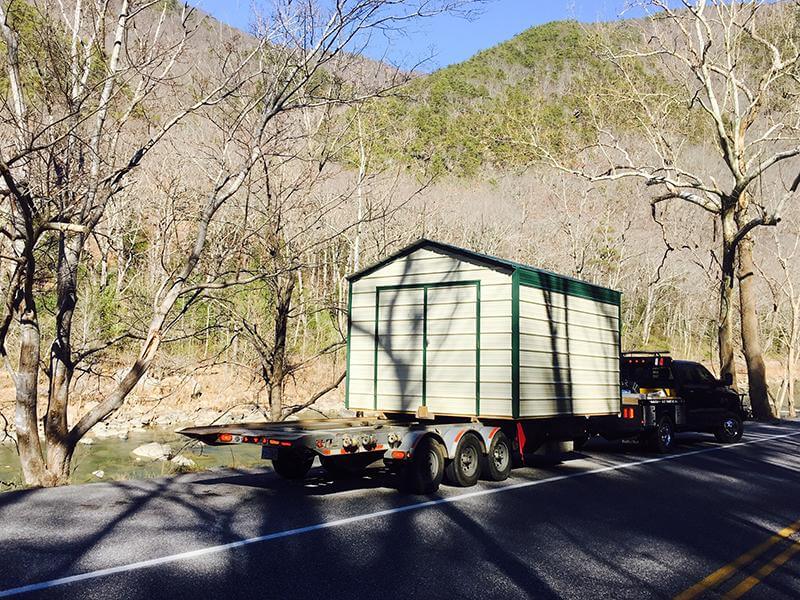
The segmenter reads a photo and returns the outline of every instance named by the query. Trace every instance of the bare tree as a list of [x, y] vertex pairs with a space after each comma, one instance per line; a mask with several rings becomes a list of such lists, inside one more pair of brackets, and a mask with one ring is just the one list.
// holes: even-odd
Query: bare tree
[[[679, 201], [710, 214], [721, 231], [718, 335], [720, 371], [734, 375], [734, 351], [735, 281], [739, 280], [743, 348], [748, 370], [751, 402], [758, 418], [769, 418], [770, 412], [753, 287], [752, 230], [779, 223], [781, 208], [790, 196], [759, 202], [755, 201], [755, 183], [776, 174], [784, 164], [800, 156], [800, 113], [798, 107], [800, 48], [797, 37], [797, 4], [774, 5], [758, 0], [731, 3], [720, 0], [684, 0], [679, 10], [665, 0], [647, 0], [639, 3], [652, 12], [652, 17], [644, 21], [633, 46], [625, 40], [597, 39], [598, 51], [613, 71], [613, 80], [592, 79], [580, 118], [586, 120], [596, 139], [568, 161], [542, 143], [541, 128], [534, 124], [527, 126], [528, 140], [549, 164], [594, 182], [636, 178], [658, 192], [651, 201], [654, 210], [662, 202]], [[690, 150], [707, 138], [714, 141], [705, 158]], [[610, 109], [617, 113], [609, 119]]]
[[[50, 2], [23, 3], [0, 0], [0, 31], [5, 48], [2, 64], [8, 83], [0, 110], [0, 128], [5, 134], [0, 161], [6, 242], [2, 256], [9, 276], [0, 324], [0, 351], [16, 388], [15, 423], [24, 478], [31, 485], [55, 485], [66, 481], [75, 444], [96, 424], [117, 410], [150, 366], [166, 334], [206, 291], [262, 279], [265, 273], [245, 269], [215, 268], [206, 261], [207, 243], [223, 206], [236, 197], [277, 136], [291, 135], [284, 122], [299, 109], [358, 101], [357, 94], [342, 98], [328, 80], [341, 78], [336, 62], [364, 45], [371, 32], [399, 27], [409, 19], [465, 6], [464, 1], [414, 1], [398, 6], [392, 0], [343, 0], [334, 4], [280, 0], [257, 21], [253, 38], [222, 30], [215, 64], [187, 52], [202, 20], [190, 7], [153, 0], [75, 2], [56, 11]], [[196, 131], [207, 132], [210, 151], [183, 159], [192, 161], [199, 176], [190, 205], [173, 227], [177, 245], [163, 262], [163, 275], [150, 300], [150, 311], [139, 351], [113, 391], [71, 425], [67, 422], [70, 391], [75, 370], [83, 361], [122, 340], [140, 337], [132, 331], [75, 349], [72, 317], [80, 306], [78, 292], [82, 267], [93, 262], [86, 245], [100, 230], [112, 200], [162, 162], [171, 160], [166, 143]], [[45, 372], [48, 378], [44, 423], [46, 453], [36, 427], [41, 398], [38, 383], [44, 334], [39, 313], [43, 294], [51, 288], [57, 298]], [[380, 80], [380, 89], [392, 88], [397, 70]], [[55, 256], [52, 266], [42, 259], [42, 251]], [[17, 347], [16, 365], [9, 355]]]
[[777, 336], [784, 353], [783, 377], [774, 402], [774, 412], [778, 417], [785, 406], [791, 419], [796, 416], [795, 398], [798, 369], [800, 365], [800, 290], [797, 286], [798, 262], [800, 255], [800, 233], [795, 223], [790, 222], [784, 236], [779, 235], [777, 231], [773, 236], [772, 250], [774, 254], [773, 258], [781, 268], [776, 276], [764, 275], [773, 294], [775, 310], [778, 314]]

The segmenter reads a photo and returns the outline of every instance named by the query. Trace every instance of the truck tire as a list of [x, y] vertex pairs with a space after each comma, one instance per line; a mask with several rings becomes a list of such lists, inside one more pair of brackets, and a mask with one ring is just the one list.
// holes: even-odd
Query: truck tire
[[452, 485], [463, 487], [467, 487], [475, 485], [480, 477], [481, 473], [482, 444], [475, 434], [467, 433], [461, 437], [457, 445], [454, 458], [448, 463], [445, 469], [445, 479]]
[[445, 450], [441, 443], [431, 436], [426, 436], [413, 449], [412, 458], [405, 462], [399, 471], [400, 481], [400, 488], [404, 491], [415, 494], [430, 494], [437, 491], [443, 479], [445, 466]]
[[741, 440], [743, 433], [743, 424], [741, 418], [734, 413], [730, 412], [725, 414], [719, 427], [714, 433], [715, 437], [718, 442], [725, 444], [735, 443]]
[[667, 416], [662, 416], [658, 421], [654, 430], [649, 437], [649, 446], [654, 451], [662, 454], [667, 453], [671, 450], [674, 440], [674, 427], [671, 419]]
[[491, 481], [503, 481], [508, 478], [512, 467], [512, 450], [511, 445], [507, 437], [502, 431], [498, 431], [493, 437], [488, 454], [482, 457], [482, 464], [481, 471], [484, 478]]
[[283, 448], [278, 451], [277, 458], [272, 461], [272, 466], [276, 473], [285, 479], [294, 480], [302, 479], [308, 474], [313, 462], [313, 456], [290, 448]]

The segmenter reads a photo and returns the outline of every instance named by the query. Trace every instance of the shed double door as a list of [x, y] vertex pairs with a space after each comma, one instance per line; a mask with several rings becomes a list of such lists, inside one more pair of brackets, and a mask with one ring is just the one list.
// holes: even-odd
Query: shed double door
[[426, 405], [431, 412], [441, 414], [477, 415], [479, 407], [479, 343], [480, 337], [479, 286], [477, 282], [455, 283], [377, 288], [376, 294], [376, 355], [374, 381], [376, 410], [414, 412], [420, 405]]

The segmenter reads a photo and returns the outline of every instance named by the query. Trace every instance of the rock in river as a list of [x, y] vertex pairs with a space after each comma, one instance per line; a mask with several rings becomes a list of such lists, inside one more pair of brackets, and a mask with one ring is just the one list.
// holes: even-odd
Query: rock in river
[[156, 442], [145, 444], [134, 449], [131, 453], [138, 458], [142, 459], [157, 460], [168, 460], [172, 453], [172, 450], [170, 446], [165, 444], [160, 444]]
[[196, 462], [187, 457], [180, 455], [175, 455], [171, 460], [176, 466], [184, 468], [192, 468], [196, 466]]

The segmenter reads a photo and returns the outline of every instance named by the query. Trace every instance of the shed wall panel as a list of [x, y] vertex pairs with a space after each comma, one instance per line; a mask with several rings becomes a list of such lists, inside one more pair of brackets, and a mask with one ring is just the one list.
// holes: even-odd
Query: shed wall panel
[[[413, 286], [435, 286], [428, 288], [427, 359], [429, 369], [426, 384], [426, 401], [431, 411], [442, 414], [476, 415], [476, 358], [475, 287], [457, 285], [467, 281], [480, 281], [480, 413], [487, 415], [508, 417], [512, 416], [511, 351], [511, 277], [503, 273], [425, 249], [420, 249], [352, 282], [349, 384], [349, 406], [353, 409], [372, 410], [375, 406], [375, 357], [376, 295], [380, 296], [377, 325], [379, 336], [390, 335], [391, 345], [380, 344], [378, 350], [377, 410], [414, 412], [422, 401], [422, 334], [424, 303], [422, 288]], [[405, 383], [395, 380], [403, 376], [414, 381]], [[394, 285], [412, 289], [386, 290]]]
[[618, 309], [617, 305], [522, 285], [520, 291], [520, 417], [544, 417], [566, 415], [616, 414], [619, 409], [619, 330]]

